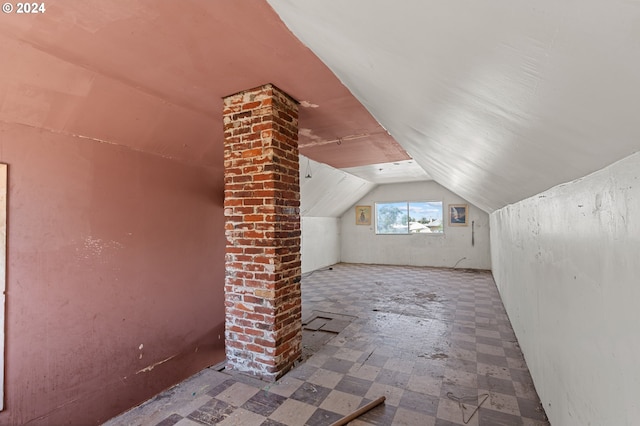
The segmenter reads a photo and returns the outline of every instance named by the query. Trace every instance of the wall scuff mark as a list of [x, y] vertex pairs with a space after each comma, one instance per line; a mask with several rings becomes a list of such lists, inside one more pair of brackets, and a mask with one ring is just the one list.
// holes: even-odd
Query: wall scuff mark
[[145, 368], [140, 370], [135, 373], [136, 375], [144, 372], [148, 372], [152, 370], [159, 365], [160, 365], [176, 357], [176, 355], [174, 355], [161, 361], [155, 363], [146, 367]]

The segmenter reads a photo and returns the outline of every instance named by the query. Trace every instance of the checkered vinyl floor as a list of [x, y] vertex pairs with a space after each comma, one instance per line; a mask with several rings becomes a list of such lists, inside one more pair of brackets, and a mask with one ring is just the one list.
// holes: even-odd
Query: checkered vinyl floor
[[[344, 264], [306, 274], [302, 279], [303, 318], [309, 317], [314, 310], [354, 316], [355, 320], [308, 359], [293, 369], [277, 382], [269, 384], [244, 375], [207, 369], [142, 405], [110, 421], [106, 425], [133, 425], [186, 426], [209, 425], [276, 426], [329, 425], [363, 405], [383, 395], [387, 401], [348, 424], [355, 425], [396, 425], [445, 426], [465, 424], [485, 395], [489, 396], [467, 424], [472, 425], [542, 426], [548, 424], [523, 357], [499, 296], [490, 272], [416, 267]], [[465, 397], [464, 409], [448, 396]]]

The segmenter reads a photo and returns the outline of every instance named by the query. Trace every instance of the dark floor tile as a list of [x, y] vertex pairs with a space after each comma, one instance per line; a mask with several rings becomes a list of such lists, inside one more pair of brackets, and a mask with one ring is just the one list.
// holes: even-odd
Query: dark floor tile
[[523, 425], [523, 421], [521, 417], [497, 411], [481, 407], [476, 415], [478, 416], [479, 425], [504, 426], [518, 426]]
[[178, 422], [183, 419], [183, 417], [175, 413], [158, 423], [157, 424], [156, 426], [172, 426]]
[[228, 388], [233, 385], [236, 381], [232, 379], [228, 379], [208, 391], [207, 390], [207, 395], [214, 397], [221, 393]]
[[477, 336], [476, 339], [476, 343], [479, 343], [494, 346], [501, 347], [503, 346], [503, 342], [499, 339], [495, 339], [482, 336]]
[[461, 334], [465, 334], [476, 337], [476, 332], [475, 327], [466, 326], [459, 324], [454, 324], [453, 327], [453, 331]]
[[516, 349], [520, 351], [521, 351], [521, 349], [517, 341], [518, 340], [503, 340], [502, 343], [503, 348], [507, 348]]
[[260, 426], [289, 426], [271, 419], [267, 419], [263, 422], [262, 422]]
[[323, 331], [337, 334], [343, 331], [351, 322], [351, 320], [348, 320], [334, 319], [320, 329]]
[[522, 398], [517, 398], [520, 411], [521, 415], [524, 417], [541, 421], [546, 421], [547, 419], [545, 411], [540, 402]]
[[503, 348], [504, 351], [506, 356], [510, 358], [521, 360], [523, 359], [523, 356], [521, 351], [517, 349], [509, 348]]
[[405, 388], [410, 378], [410, 374], [400, 372], [382, 368], [375, 380], [375, 382], [401, 388]]
[[456, 303], [455, 313], [461, 313], [475, 315], [475, 305], [473, 305], [473, 303], [466, 302]]
[[477, 373], [477, 362], [462, 359], [454, 358], [448, 358], [446, 365], [448, 367], [456, 370], [460, 370], [472, 373]]
[[513, 380], [521, 383], [528, 386], [533, 387], [534, 387], [533, 381], [530, 374], [528, 370], [511, 369], [510, 374]]
[[455, 423], [439, 418], [437, 418], [435, 422], [435, 426], [460, 426], [460, 424], [459, 423]]
[[503, 314], [496, 318], [498, 326], [512, 328], [512, 326], [507, 316]]
[[456, 313], [455, 316], [455, 320], [458, 321], [472, 323], [476, 322], [475, 321], [475, 314], [471, 313]]
[[498, 332], [500, 332], [501, 339], [504, 340], [515, 340], [516, 338], [515, 334], [513, 331], [509, 330], [510, 331], [502, 330]]
[[337, 421], [345, 417], [340, 414], [336, 413], [320, 408], [318, 408], [305, 424], [305, 426], [326, 426], [332, 424]]
[[363, 379], [349, 376], [345, 376], [335, 387], [335, 389], [346, 393], [363, 397], [367, 393], [371, 386], [373, 382]]
[[405, 408], [435, 417], [437, 414], [439, 399], [438, 397], [433, 396], [411, 391], [405, 389], [399, 402], [399, 406]]
[[464, 340], [456, 339], [452, 339], [452, 347], [466, 350], [475, 352], [476, 350], [476, 344], [477, 343]]
[[323, 364], [322, 368], [328, 370], [340, 373], [345, 374], [349, 371], [354, 364], [354, 362], [342, 359], [336, 358], [330, 358]]
[[215, 425], [221, 421], [233, 412], [234, 408], [226, 403], [213, 398], [213, 399], [202, 406], [190, 414], [189, 414], [188, 418], [199, 423], [207, 425]]
[[[340, 347], [332, 345], [324, 345], [326, 346], [322, 346], [322, 347], [318, 352], [324, 354], [322, 355], [332, 356], [336, 354], [340, 349]], [[332, 339], [328, 339], [330, 340], [335, 339], [335, 335], [333, 335]]]
[[492, 355], [479, 352], [476, 355], [477, 362], [489, 365], [508, 368], [507, 360], [505, 356]]
[[331, 389], [309, 383], [303, 383], [291, 396], [291, 398], [311, 405], [319, 406], [329, 394], [331, 391]]
[[512, 381], [498, 378], [492, 376], [482, 375], [478, 375], [477, 378], [478, 388], [488, 390], [492, 392], [502, 393], [502, 394], [515, 396], [515, 389]]
[[247, 401], [242, 407], [242, 408], [267, 417], [273, 413], [287, 398], [273, 393], [263, 392], [259, 392]]

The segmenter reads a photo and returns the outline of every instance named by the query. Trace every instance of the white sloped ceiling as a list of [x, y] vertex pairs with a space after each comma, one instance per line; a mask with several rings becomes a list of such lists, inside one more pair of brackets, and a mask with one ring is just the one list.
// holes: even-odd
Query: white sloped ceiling
[[313, 217], [339, 217], [351, 206], [377, 185], [351, 174], [324, 164], [313, 161], [304, 156], [300, 156], [300, 169], [301, 215]]
[[488, 212], [531, 196], [557, 184], [578, 178], [640, 150], [640, 130], [636, 113], [640, 110], [640, 2], [623, 0], [539, 1], [488, 0], [483, 2], [419, 0], [396, 2], [384, 0], [267, 0], [292, 32], [310, 48], [332, 71], [420, 166], [437, 182]]

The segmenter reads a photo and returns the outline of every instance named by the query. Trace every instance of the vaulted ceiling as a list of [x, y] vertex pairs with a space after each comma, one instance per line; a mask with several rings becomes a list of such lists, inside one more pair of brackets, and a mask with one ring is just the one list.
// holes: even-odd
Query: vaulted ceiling
[[266, 83], [275, 84], [300, 102], [300, 145], [302, 155], [374, 183], [431, 178], [488, 212], [589, 173], [640, 150], [640, 131], [636, 116], [640, 108], [640, 2], [627, 0], [537, 1], [490, 0], [479, 2], [417, 0], [398, 2], [378, 0], [245, 0], [223, 1], [189, 0], [69, 0], [46, 3], [46, 13], [28, 15], [4, 14], [0, 28], [0, 121], [81, 137], [89, 143], [117, 144], [198, 165], [220, 167], [222, 152], [221, 97]]
[[489, 212], [561, 183], [578, 178], [640, 150], [640, 129], [636, 115], [640, 108], [640, 2], [619, 0], [535, 1], [488, 0], [483, 2], [418, 0], [395, 2], [380, 0], [323, 1], [305, 0], [268, 0], [296, 36], [314, 51], [423, 169], [439, 183]]

